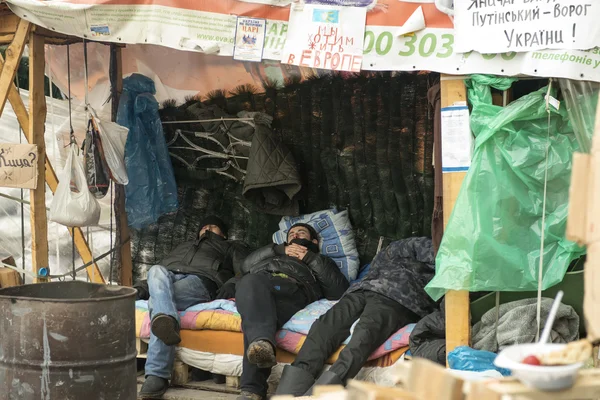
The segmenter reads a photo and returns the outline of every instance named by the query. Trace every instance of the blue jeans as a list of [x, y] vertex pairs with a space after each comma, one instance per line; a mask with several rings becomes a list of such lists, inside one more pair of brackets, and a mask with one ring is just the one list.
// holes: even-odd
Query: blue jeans
[[[154, 265], [148, 272], [147, 280], [150, 294], [149, 309], [151, 321], [155, 315], [164, 314], [174, 317], [180, 323], [178, 312], [196, 304], [211, 301], [211, 295], [199, 277], [194, 275], [182, 274], [176, 274], [159, 265]], [[175, 346], [167, 346], [151, 332], [145, 368], [145, 376], [153, 375], [170, 380], [175, 356]]]

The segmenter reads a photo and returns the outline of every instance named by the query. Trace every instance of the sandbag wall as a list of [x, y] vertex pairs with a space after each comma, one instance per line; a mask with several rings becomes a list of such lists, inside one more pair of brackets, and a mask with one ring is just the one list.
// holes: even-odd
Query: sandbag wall
[[[301, 212], [308, 213], [335, 206], [339, 209], [348, 209], [355, 228], [362, 265], [375, 255], [380, 236], [384, 236], [386, 241], [418, 235], [430, 236], [433, 205], [433, 110], [427, 102], [427, 90], [439, 81], [439, 75], [427, 73], [373, 73], [357, 76], [344, 77], [339, 75], [310, 79], [300, 82], [288, 82], [282, 89], [266, 83], [263, 94], [253, 87], [243, 86], [228, 94], [219, 91], [191, 99], [181, 106], [167, 101], [160, 112], [163, 120], [188, 120], [195, 116], [187, 110], [203, 105], [217, 105], [229, 114], [235, 115], [240, 111], [260, 111], [273, 116], [273, 134], [278, 135], [294, 154], [303, 180]], [[180, 207], [177, 213], [162, 217], [158, 224], [134, 233], [132, 238], [134, 266], [144, 268], [157, 262], [177, 244], [195, 238], [202, 217], [210, 213], [221, 215], [230, 225], [230, 236], [244, 241], [254, 248], [269, 243], [281, 217], [259, 213], [241, 195], [242, 185], [228, 178], [199, 170], [188, 171], [176, 157], [172, 157], [178, 183]], [[170, 149], [171, 153], [184, 159], [188, 150]], [[175, 125], [165, 125], [167, 140], [174, 134]]]

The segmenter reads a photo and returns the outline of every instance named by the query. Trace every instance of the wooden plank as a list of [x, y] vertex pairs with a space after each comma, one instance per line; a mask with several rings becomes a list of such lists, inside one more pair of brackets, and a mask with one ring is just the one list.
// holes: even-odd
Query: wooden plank
[[239, 376], [226, 376], [226, 386], [230, 388], [239, 389], [241, 386], [241, 377]]
[[[118, 254], [118, 258], [120, 269], [120, 285], [125, 286], [133, 286], [133, 269], [129, 226], [128, 228], [127, 215], [125, 209], [125, 193], [124, 186], [115, 184], [115, 196], [114, 201], [116, 225], [117, 225], [117, 238], [116, 242], [122, 244]], [[114, 87], [112, 98], [112, 120], [116, 121], [119, 99], [122, 92], [123, 84], [122, 75], [122, 61], [121, 48], [117, 46], [111, 45], [110, 56], [111, 67], [110, 69], [111, 77], [111, 83]]]
[[149, 344], [139, 338], [136, 338], [136, 344], [137, 358], [147, 358], [148, 345]]
[[[21, 98], [15, 85], [13, 84], [9, 87], [8, 98], [15, 113], [26, 138], [30, 143], [30, 124], [28, 112]], [[84, 263], [92, 262], [92, 255], [84, 234], [81, 228], [69, 228], [69, 232], [75, 237], [75, 245]], [[53, 167], [48, 159], [45, 157], [45, 181], [52, 192], [55, 193], [59, 181]], [[91, 281], [97, 283], [105, 283], [104, 279], [96, 263], [94, 263], [87, 268], [86, 271]], [[0, 69], [4, 64], [4, 60], [0, 54]]]
[[409, 378], [407, 384], [409, 391], [414, 394], [417, 399], [455, 400], [463, 400], [463, 380], [449, 373], [448, 370], [432, 362], [425, 359], [417, 358], [411, 362]]
[[490, 380], [482, 382], [472, 383], [468, 400], [478, 400], [482, 399], [486, 400], [515, 399], [540, 400], [565, 400], [569, 399], [588, 400], [596, 399], [600, 398], [600, 370], [596, 369], [588, 369], [586, 370], [581, 370], [574, 386], [566, 390], [555, 392], [545, 392], [530, 388], [521, 383], [515, 379]]
[[[0, 288], [4, 288], [9, 287], [18, 286], [23, 284], [20, 274], [16, 271], [10, 268], [0, 267]], [[16, 264], [13, 257], [9, 257], [1, 261], [3, 264], [11, 266], [16, 267]]]
[[576, 242], [581, 245], [585, 244], [587, 240], [587, 211], [588, 189], [590, 184], [589, 179], [589, 174], [591, 162], [591, 155], [576, 152], [573, 156], [572, 173], [571, 185], [569, 191], [569, 206], [566, 235], [566, 239]]
[[174, 365], [171, 382], [172, 385], [181, 385], [187, 383], [189, 380], [189, 366], [180, 360], [175, 360]]
[[6, 50], [6, 59], [0, 75], [0, 115], [1, 117], [8, 95], [9, 89], [13, 84], [25, 45], [27, 41], [31, 26], [29, 22], [24, 20], [20, 20], [13, 40]]
[[347, 399], [352, 400], [366, 399], [375, 400], [412, 400], [419, 399], [414, 394], [400, 388], [384, 387], [375, 385], [375, 384], [354, 380], [349, 380], [347, 387], [347, 392], [348, 394]]
[[[46, 151], [44, 138], [46, 114], [46, 101], [44, 91], [45, 65], [45, 58], [44, 39], [32, 32], [29, 38], [29, 84], [30, 88], [29, 101], [29, 109], [36, 118], [29, 118], [29, 134], [28, 139], [29, 143], [37, 145], [38, 149], [38, 156], [37, 160], [39, 173], [37, 179], [37, 188], [30, 191], [30, 210], [32, 245], [32, 265], [33, 271], [37, 276], [40, 268], [49, 268], [48, 257], [48, 243], [47, 220], [45, 198], [45, 176], [40, 172], [44, 170], [46, 158]], [[6, 88], [6, 94], [13, 84], [11, 80]], [[39, 278], [36, 281], [47, 281], [47, 279]], [[8, 65], [8, 60], [4, 68]]]
[[[455, 347], [466, 345], [470, 345], [471, 338], [470, 325], [470, 310], [469, 293], [466, 291], [447, 291], [445, 302], [446, 322], [446, 351], [448, 355]], [[465, 172], [457, 172], [453, 173], [445, 173], [443, 181], [443, 196], [444, 226], [446, 227], [452, 212], [461, 187], [466, 174]], [[447, 80], [441, 79], [441, 108], [450, 106], [460, 102], [467, 102], [466, 88], [463, 80]]]

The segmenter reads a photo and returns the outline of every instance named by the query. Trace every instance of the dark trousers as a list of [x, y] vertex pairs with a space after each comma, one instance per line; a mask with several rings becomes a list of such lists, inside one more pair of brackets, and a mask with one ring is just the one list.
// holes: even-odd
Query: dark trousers
[[266, 272], [245, 275], [236, 286], [236, 305], [242, 319], [242, 328], [244, 339], [244, 346], [243, 369], [241, 380], [241, 390], [251, 392], [266, 397], [268, 386], [267, 381], [271, 371], [270, 367], [262, 369], [253, 364], [249, 363], [246, 354], [249, 345], [258, 340], [264, 340], [269, 342], [275, 347], [275, 339], [276, 331], [291, 318], [294, 314], [308, 305], [308, 301], [302, 289], [294, 280], [273, 275]]
[[344, 382], [355, 377], [367, 360], [369, 356], [395, 332], [408, 324], [419, 320], [418, 316], [397, 302], [377, 293], [370, 291], [356, 291], [344, 295], [341, 300], [313, 324], [300, 351], [292, 365], [306, 370], [316, 378], [320, 373], [328, 357], [348, 338], [352, 324], [359, 318], [361, 318], [354, 330], [350, 341], [342, 351], [330, 370], [340, 377]]

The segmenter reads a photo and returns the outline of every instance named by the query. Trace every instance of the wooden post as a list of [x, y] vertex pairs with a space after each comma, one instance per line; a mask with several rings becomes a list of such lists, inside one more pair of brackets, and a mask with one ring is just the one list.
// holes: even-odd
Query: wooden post
[[[469, 292], [465, 291], [451, 291], [446, 292], [445, 304], [446, 322], [446, 354], [450, 353], [453, 349], [459, 346], [466, 346], [470, 345], [471, 338], [470, 325], [470, 309]], [[453, 172], [444, 174], [443, 186], [443, 199], [444, 227], [446, 227], [453, 209], [466, 173], [467, 172]], [[463, 80], [457, 77], [442, 75], [441, 80], [441, 108], [451, 106], [458, 102], [467, 102], [466, 88]]]
[[16, 30], [14, 38], [12, 42], [8, 47], [6, 51], [6, 61], [0, 71], [2, 72], [0, 75], [0, 115], [1, 117], [7, 99], [10, 87], [13, 86], [13, 82], [19, 65], [24, 48], [29, 36], [31, 26], [29, 22], [21, 19]]
[[[8, 98], [17, 117], [17, 119], [29, 143], [31, 143], [31, 134], [29, 114], [21, 98], [15, 85], [11, 82], [8, 91]], [[92, 254], [81, 228], [69, 228], [69, 232], [74, 235], [76, 247], [84, 263], [92, 262]], [[58, 185], [58, 178], [49, 160], [46, 158], [44, 152], [45, 164], [45, 168], [38, 169], [40, 172], [45, 170], [45, 182], [54, 194]], [[94, 263], [86, 269], [88, 275], [91, 281], [97, 283], [105, 283], [104, 279], [96, 263]], [[0, 54], [0, 69], [2, 69], [4, 64], [4, 60]], [[43, 79], [41, 86], [43, 91], [44, 84]], [[45, 118], [46, 114], [44, 111], [43, 117]], [[42, 127], [45, 125], [42, 122]]]
[[[120, 250], [117, 254], [118, 265], [120, 266], [120, 284], [124, 286], [133, 286], [133, 271], [131, 250], [130, 235], [125, 208], [125, 193], [124, 186], [115, 184], [115, 194], [114, 203], [116, 224], [117, 228], [116, 243], [121, 246]], [[112, 121], [116, 121], [119, 101], [123, 88], [121, 47], [112, 44], [110, 50], [110, 78], [112, 89]]]
[[[44, 89], [45, 67], [45, 59], [44, 38], [31, 31], [29, 38], [29, 86], [30, 90], [29, 101], [30, 115], [35, 116], [29, 119], [29, 136], [28, 141], [38, 146], [38, 176], [36, 189], [30, 191], [30, 208], [32, 244], [32, 262], [33, 272], [37, 275], [41, 268], [48, 268], [48, 249], [47, 220], [45, 198], [45, 181], [43, 172], [46, 160], [46, 154], [44, 137], [46, 114], [46, 103]], [[47, 281], [41, 278], [36, 281]]]

